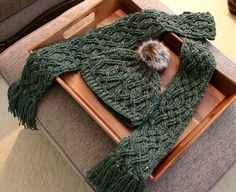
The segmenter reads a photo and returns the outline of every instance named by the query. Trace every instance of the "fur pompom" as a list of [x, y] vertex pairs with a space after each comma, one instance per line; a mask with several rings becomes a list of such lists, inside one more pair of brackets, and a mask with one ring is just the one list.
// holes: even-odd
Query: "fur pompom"
[[146, 62], [148, 66], [153, 68], [157, 70], [157, 71], [161, 71], [162, 70], [168, 66], [168, 62], [169, 60], [170, 54], [168, 50], [165, 45], [157, 40], [151, 40], [144, 42], [138, 49], [138, 51], [137, 51], [140, 56], [142, 60]]

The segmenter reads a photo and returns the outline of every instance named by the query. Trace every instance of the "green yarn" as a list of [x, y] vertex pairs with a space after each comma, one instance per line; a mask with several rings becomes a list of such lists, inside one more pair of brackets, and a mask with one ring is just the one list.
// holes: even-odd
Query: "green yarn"
[[[140, 177], [147, 179], [150, 175], [156, 166], [167, 154], [172, 148], [194, 114], [204, 94], [215, 68], [214, 58], [206, 48], [207, 47], [197, 44], [190, 40], [185, 40], [181, 51], [180, 66], [179, 70], [167, 87], [164, 93], [160, 97], [160, 101], [152, 115], [144, 125], [139, 126], [130, 136], [123, 139], [118, 145], [115, 151], [115, 157], [118, 162], [125, 165], [127, 170]], [[189, 54], [194, 46], [194, 53], [190, 55]], [[193, 58], [195, 62], [191, 62]]]
[[88, 182], [93, 180], [93, 184], [97, 187], [94, 189], [98, 192], [105, 192], [103, 191], [111, 192], [115, 191], [130, 192], [141, 192], [144, 190], [145, 186], [145, 180], [141, 178], [135, 177], [130, 173], [120, 164], [119, 164], [113, 156], [109, 156], [101, 162], [95, 167], [89, 171], [87, 179]]
[[[112, 24], [89, 32], [84, 35], [70, 40], [57, 43], [48, 47], [37, 50], [29, 57], [23, 71], [21, 79], [10, 87], [8, 92], [9, 104], [9, 110], [20, 119], [22, 124], [29, 128], [36, 129], [36, 111], [44, 92], [56, 77], [69, 71], [80, 70], [82, 76], [93, 91], [106, 106], [120, 117], [127, 120], [136, 128], [131, 135], [123, 139], [111, 155], [97, 165], [88, 173], [87, 180], [98, 192], [143, 192], [144, 184], [158, 163], [165, 157], [175, 144], [178, 138], [193, 116], [204, 94], [215, 68], [215, 60], [205, 44], [206, 39], [214, 39], [215, 33], [215, 25], [213, 17], [208, 13], [184, 13], [180, 15], [171, 15], [155, 10], [145, 10], [140, 12], [127, 16]], [[158, 73], [147, 67], [137, 54], [131, 50], [139, 46], [143, 42], [158, 37], [165, 32], [173, 32], [185, 38], [182, 47], [180, 55], [180, 66], [178, 71], [163, 93], [160, 93], [161, 80]]]
[[155, 107], [159, 102], [160, 90], [160, 77], [155, 71], [151, 69], [142, 61], [138, 55], [131, 50], [115, 48], [116, 49], [109, 50], [92, 58], [87, 60], [85, 64], [81, 68], [81, 72], [82, 76], [93, 91], [110, 107], [121, 116], [129, 120], [132, 125], [136, 126], [144, 123], [151, 114], [152, 114]]
[[[82, 36], [80, 36], [68, 41], [63, 41], [42, 49], [37, 50], [28, 58], [23, 71], [21, 79], [17, 84], [13, 84], [9, 90], [8, 96], [9, 100], [9, 111], [19, 118], [24, 127], [36, 129], [36, 113], [37, 107], [44, 93], [48, 87], [56, 77], [64, 73], [76, 70], [80, 70], [81, 65], [87, 60], [98, 54], [117, 47], [122, 48], [133, 49], [143, 42], [152, 38], [154, 39], [161, 35], [162, 33], [167, 31], [174, 32], [182, 36], [197, 39], [207, 38], [210, 39], [214, 39], [215, 34], [214, 21], [213, 17], [208, 13], [184, 13], [179, 16], [175, 15], [171, 15], [155, 10], [146, 10], [127, 16], [112, 24], [89, 32]], [[134, 124], [139, 124], [146, 118], [140, 118], [139, 120], [135, 119], [131, 120]], [[147, 113], [152, 109], [142, 109]], [[127, 112], [123, 112], [124, 117]], [[25, 99], [28, 101], [26, 105]]]
[[[168, 85], [166, 89], [160, 96], [159, 101], [152, 114], [144, 124], [137, 127], [137, 129], [133, 131], [131, 135], [123, 139], [118, 145], [113, 153], [88, 173], [87, 179], [89, 183], [97, 189], [97, 191], [106, 192], [110, 191], [110, 187], [103, 188], [100, 191], [100, 185], [106, 185], [113, 186], [113, 192], [118, 192], [122, 188], [114, 186], [119, 178], [119, 176], [109, 179], [104, 176], [107, 175], [111, 175], [115, 171], [111, 168], [107, 168], [105, 163], [111, 159], [115, 159], [117, 165], [123, 165], [119, 173], [116, 173], [116, 175], [123, 173], [123, 169], [126, 170], [126, 175], [121, 177], [132, 175], [135, 180], [140, 182], [149, 178], [153, 170], [174, 146], [177, 140], [193, 116], [205, 92], [215, 68], [215, 63], [214, 58], [205, 45], [193, 41], [188, 39], [185, 39], [181, 49], [180, 64], [179, 70]], [[126, 186], [126, 182], [123, 182], [122, 186]], [[125, 57], [125, 52], [123, 52], [123, 57]], [[132, 191], [137, 192], [136, 188]], [[95, 181], [99, 178], [99, 182]]]

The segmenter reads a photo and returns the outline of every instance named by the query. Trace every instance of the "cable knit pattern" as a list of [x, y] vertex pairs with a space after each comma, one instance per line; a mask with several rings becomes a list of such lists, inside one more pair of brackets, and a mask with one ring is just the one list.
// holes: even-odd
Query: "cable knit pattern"
[[[185, 39], [182, 47], [180, 59], [180, 66], [178, 71], [163, 93], [159, 95], [159, 99], [152, 113], [146, 122], [138, 127], [131, 135], [123, 139], [118, 145], [115, 151], [108, 157], [90, 171], [88, 175], [88, 180], [98, 191], [105, 192], [112, 191], [116, 192], [120, 191], [129, 192], [129, 191], [140, 192], [144, 190], [144, 182], [151, 174], [153, 170], [174, 146], [177, 140], [193, 116], [206, 90], [208, 83], [211, 78], [215, 68], [215, 63], [214, 58], [205, 45], [188, 39]], [[128, 51], [124, 50], [118, 55], [125, 59]], [[122, 188], [128, 184], [129, 183], [133, 183], [132, 187]], [[99, 66], [107, 62], [105, 61], [101, 60]], [[92, 69], [90, 73], [94, 73]]]
[[160, 92], [160, 77], [155, 71], [151, 69], [142, 61], [138, 55], [131, 50], [127, 49], [120, 49], [113, 49], [90, 59], [81, 68], [81, 74], [91, 88], [107, 105], [118, 113], [120, 117], [125, 117], [125, 120], [136, 126], [142, 124], [147, 120], [148, 116], [152, 114], [155, 107], [158, 104]]
[[[102, 102], [110, 109], [114, 111], [122, 118], [130, 122], [136, 128], [131, 135], [122, 140], [112, 154], [97, 165], [88, 173], [87, 180], [98, 192], [143, 192], [145, 180], [149, 177], [153, 170], [174, 146], [178, 138], [194, 114], [207, 87], [215, 68], [214, 58], [206, 46], [206, 39], [215, 39], [215, 25], [213, 17], [208, 13], [184, 13], [180, 15], [171, 15], [155, 10], [146, 10], [127, 16], [110, 25], [91, 31], [83, 35], [67, 41], [63, 41], [36, 51], [29, 57], [23, 71], [21, 79], [10, 87], [8, 93], [10, 111], [21, 120], [22, 124], [29, 128], [37, 129], [35, 119], [38, 104], [47, 88], [57, 76], [69, 71], [80, 70], [83, 78]], [[164, 32], [173, 32], [184, 38], [180, 56], [180, 66], [178, 71], [163, 93], [160, 93], [161, 80], [158, 74], [146, 65], [132, 49], [137, 47], [144, 41], [157, 38]]]
[[[117, 21], [113, 24], [91, 31], [82, 36], [80, 36], [68, 41], [63, 41], [45, 48], [40, 49], [34, 52], [28, 59], [23, 71], [21, 80], [13, 84], [8, 91], [9, 103], [9, 109], [20, 121], [25, 127], [37, 129], [35, 120], [37, 108], [41, 98], [46, 89], [56, 77], [63, 73], [76, 70], [80, 70], [81, 65], [87, 60], [98, 54], [113, 48], [125, 48], [132, 49], [138, 46], [144, 41], [156, 38], [166, 31], [174, 32], [185, 37], [200, 39], [204, 38], [213, 39], [215, 35], [214, 20], [212, 16], [208, 13], [184, 13], [179, 16], [166, 14], [166, 13], [155, 10], [145, 10], [125, 17]], [[136, 116], [133, 111], [127, 116], [128, 111], [120, 113], [125, 117], [140, 116], [140, 112], [138, 112]], [[138, 120], [130, 120], [135, 124], [142, 122], [142, 118]], [[142, 109], [145, 111], [151, 111], [151, 109]], [[139, 110], [141, 106], [137, 107], [134, 108]], [[143, 104], [148, 107], [148, 104]], [[109, 103], [107, 100], [105, 103]]]
[[[160, 101], [154, 112], [152, 117], [143, 125], [133, 132], [131, 136], [124, 139], [120, 142], [115, 152], [116, 159], [121, 163], [125, 163], [127, 170], [134, 174], [140, 176], [141, 174], [144, 179], [148, 178], [156, 166], [161, 160], [172, 148], [175, 145], [176, 141], [194, 114], [201, 99], [204, 94], [215, 67], [215, 63], [213, 57], [206, 47], [189, 40], [185, 40], [181, 53], [181, 58], [180, 69], [171, 82], [167, 87], [166, 91], [160, 96]], [[194, 50], [193, 54], [189, 54], [192, 50], [194, 46]]]

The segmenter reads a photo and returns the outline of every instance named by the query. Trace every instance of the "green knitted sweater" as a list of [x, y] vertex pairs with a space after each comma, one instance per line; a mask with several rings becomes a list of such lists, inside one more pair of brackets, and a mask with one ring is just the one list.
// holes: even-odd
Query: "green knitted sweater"
[[[205, 45], [206, 39], [214, 39], [215, 33], [215, 25], [213, 17], [208, 13], [184, 13], [180, 15], [171, 15], [155, 10], [145, 10], [140, 12], [127, 16], [112, 24], [92, 31], [68, 41], [63, 41], [36, 51], [29, 57], [23, 71], [21, 80], [11, 85], [8, 92], [9, 104], [9, 110], [20, 119], [21, 123], [29, 128], [36, 129], [36, 113], [38, 104], [47, 88], [57, 76], [69, 71], [80, 70], [82, 76], [90, 87], [102, 102], [113, 112], [136, 128], [131, 135], [122, 140], [112, 154], [96, 166], [88, 173], [87, 180], [98, 192], [143, 192], [145, 181], [150, 175], [156, 166], [174, 146], [178, 138], [194, 114], [215, 69], [215, 62], [212, 55]], [[165, 32], [173, 32], [185, 38], [182, 47], [180, 57], [180, 66], [178, 71], [163, 93], [160, 93], [161, 80], [157, 72], [148, 67], [132, 49], [136, 48], [144, 41], [157, 38]]]

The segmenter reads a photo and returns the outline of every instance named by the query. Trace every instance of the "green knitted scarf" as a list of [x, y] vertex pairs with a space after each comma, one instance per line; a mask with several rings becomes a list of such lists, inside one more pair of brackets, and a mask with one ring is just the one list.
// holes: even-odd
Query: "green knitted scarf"
[[[40, 49], [31, 54], [27, 61], [22, 74], [21, 80], [11, 85], [8, 92], [9, 104], [9, 111], [19, 118], [22, 124], [26, 127], [36, 129], [36, 113], [38, 104], [47, 88], [57, 76], [69, 71], [80, 70], [82, 76], [103, 104], [120, 119], [127, 122], [136, 128], [131, 135], [123, 139], [108, 157], [97, 165], [88, 173], [87, 180], [98, 192], [143, 192], [145, 183], [153, 170], [174, 146], [178, 138], [193, 116], [204, 94], [215, 68], [215, 62], [213, 57], [206, 45], [206, 39], [214, 39], [215, 33], [215, 25], [213, 17], [208, 13], [184, 13], [180, 15], [171, 15], [155, 10], [145, 10], [140, 12], [127, 16], [112, 24], [92, 31], [68, 41], [63, 41], [45, 48]], [[165, 32], [173, 32], [180, 36], [185, 38], [182, 47], [180, 55], [180, 66], [178, 71], [163, 93], [160, 92], [161, 82], [159, 74], [147, 66], [132, 49], [138, 47], [141, 43], [150, 39], [155, 39]]]

